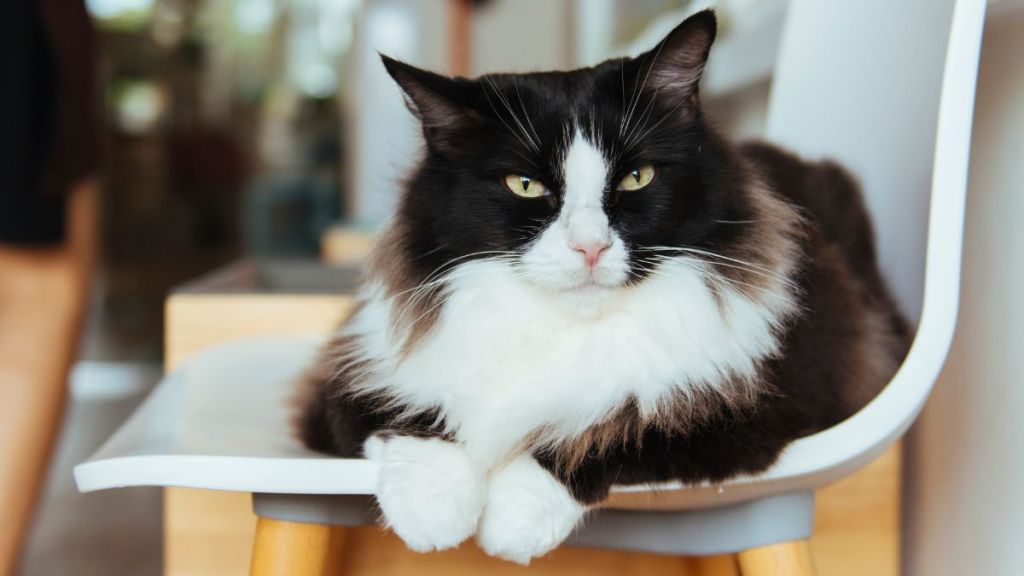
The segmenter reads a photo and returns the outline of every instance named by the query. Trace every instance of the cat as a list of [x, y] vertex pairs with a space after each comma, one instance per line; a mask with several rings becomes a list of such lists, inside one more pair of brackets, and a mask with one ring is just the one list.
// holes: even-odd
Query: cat
[[415, 551], [450, 549], [473, 536], [488, 554], [522, 563], [556, 548], [616, 484], [718, 481], [767, 469], [791, 440], [833, 426], [866, 404], [892, 376], [906, 349], [908, 330], [879, 274], [870, 221], [855, 181], [836, 163], [805, 161], [767, 144], [732, 144], [716, 132], [701, 110], [698, 85], [716, 33], [715, 13], [705, 10], [685, 20], [648, 53], [573, 71], [448, 78], [381, 56], [422, 126], [427, 151], [409, 180], [395, 216], [378, 241], [354, 310], [303, 380], [297, 431], [309, 448], [346, 457], [364, 456], [381, 463], [377, 499], [385, 523]]

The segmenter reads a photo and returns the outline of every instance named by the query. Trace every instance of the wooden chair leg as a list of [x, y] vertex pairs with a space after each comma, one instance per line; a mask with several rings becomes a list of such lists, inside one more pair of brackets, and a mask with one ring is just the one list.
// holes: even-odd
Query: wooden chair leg
[[725, 555], [694, 557], [689, 558], [689, 562], [687, 575], [691, 573], [697, 576], [739, 576], [739, 570], [737, 564], [736, 556], [732, 554]]
[[250, 571], [251, 576], [340, 576], [344, 570], [344, 551], [346, 531], [344, 527], [289, 522], [260, 517], [258, 521]]
[[738, 554], [738, 561], [742, 576], [814, 576], [814, 570], [813, 563], [808, 541], [807, 540], [788, 542], [747, 550]]

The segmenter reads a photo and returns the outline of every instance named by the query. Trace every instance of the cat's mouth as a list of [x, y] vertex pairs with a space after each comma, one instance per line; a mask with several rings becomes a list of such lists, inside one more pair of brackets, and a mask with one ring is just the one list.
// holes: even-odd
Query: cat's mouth
[[612, 272], [596, 269], [587, 271], [581, 274], [578, 280], [566, 288], [567, 292], [584, 295], [604, 294], [621, 288], [625, 285], [618, 276]]
[[547, 292], [553, 296], [567, 298], [572, 301], [579, 302], [590, 302], [594, 300], [603, 300], [619, 292], [626, 284], [620, 281], [597, 277], [589, 274], [585, 276], [572, 274], [567, 277], [563, 277], [557, 280], [549, 277], [542, 280], [534, 278], [531, 283]]
[[588, 283], [572, 289], [570, 291], [572, 294], [583, 297], [592, 297], [601, 296], [609, 294], [615, 290], [618, 286], [609, 286], [596, 283]]

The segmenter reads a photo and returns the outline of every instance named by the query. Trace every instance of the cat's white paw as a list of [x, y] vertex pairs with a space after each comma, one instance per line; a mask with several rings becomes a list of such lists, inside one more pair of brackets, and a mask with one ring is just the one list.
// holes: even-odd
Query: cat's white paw
[[484, 513], [477, 534], [477, 541], [488, 554], [525, 565], [533, 558], [543, 555], [555, 548], [572, 532], [586, 512], [586, 508], [575, 500], [565, 486], [544, 469], [530, 455], [521, 455], [491, 477]]
[[469, 461], [463, 449], [456, 444], [438, 439], [427, 439], [404, 436], [385, 438], [373, 436], [364, 443], [364, 453], [367, 458], [381, 463], [377, 489], [377, 499], [387, 525], [414, 551], [423, 552], [453, 548], [474, 534], [484, 505], [486, 492], [482, 477]]

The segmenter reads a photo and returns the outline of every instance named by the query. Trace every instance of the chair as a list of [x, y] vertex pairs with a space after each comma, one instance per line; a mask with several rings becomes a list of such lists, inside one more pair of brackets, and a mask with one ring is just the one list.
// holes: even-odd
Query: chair
[[[830, 156], [847, 164], [862, 179], [878, 229], [883, 268], [908, 315], [919, 324], [909, 355], [887, 388], [860, 412], [839, 425], [793, 443], [768, 472], [715, 485], [615, 488], [601, 513], [573, 536], [570, 545], [693, 555], [737, 553], [744, 575], [813, 573], [805, 541], [810, 534], [815, 489], [851, 473], [877, 456], [904, 432], [919, 412], [943, 363], [954, 329], [958, 299], [962, 226], [975, 80], [985, 6], [984, 0], [833, 1], [793, 0], [785, 23], [768, 119], [768, 137], [808, 156]], [[251, 574], [326, 574], [341, 561], [345, 530], [331, 527], [361, 525], [372, 521], [376, 465], [370, 461], [327, 458], [304, 449], [289, 434], [287, 402], [292, 377], [310, 361], [318, 343], [315, 339], [283, 336], [244, 340], [209, 349], [193, 358], [162, 382], [142, 407], [91, 460], [75, 468], [80, 491], [138, 485], [188, 487], [251, 492], [259, 520]], [[906, 42], [906, 31], [913, 30], [915, 45]]]

